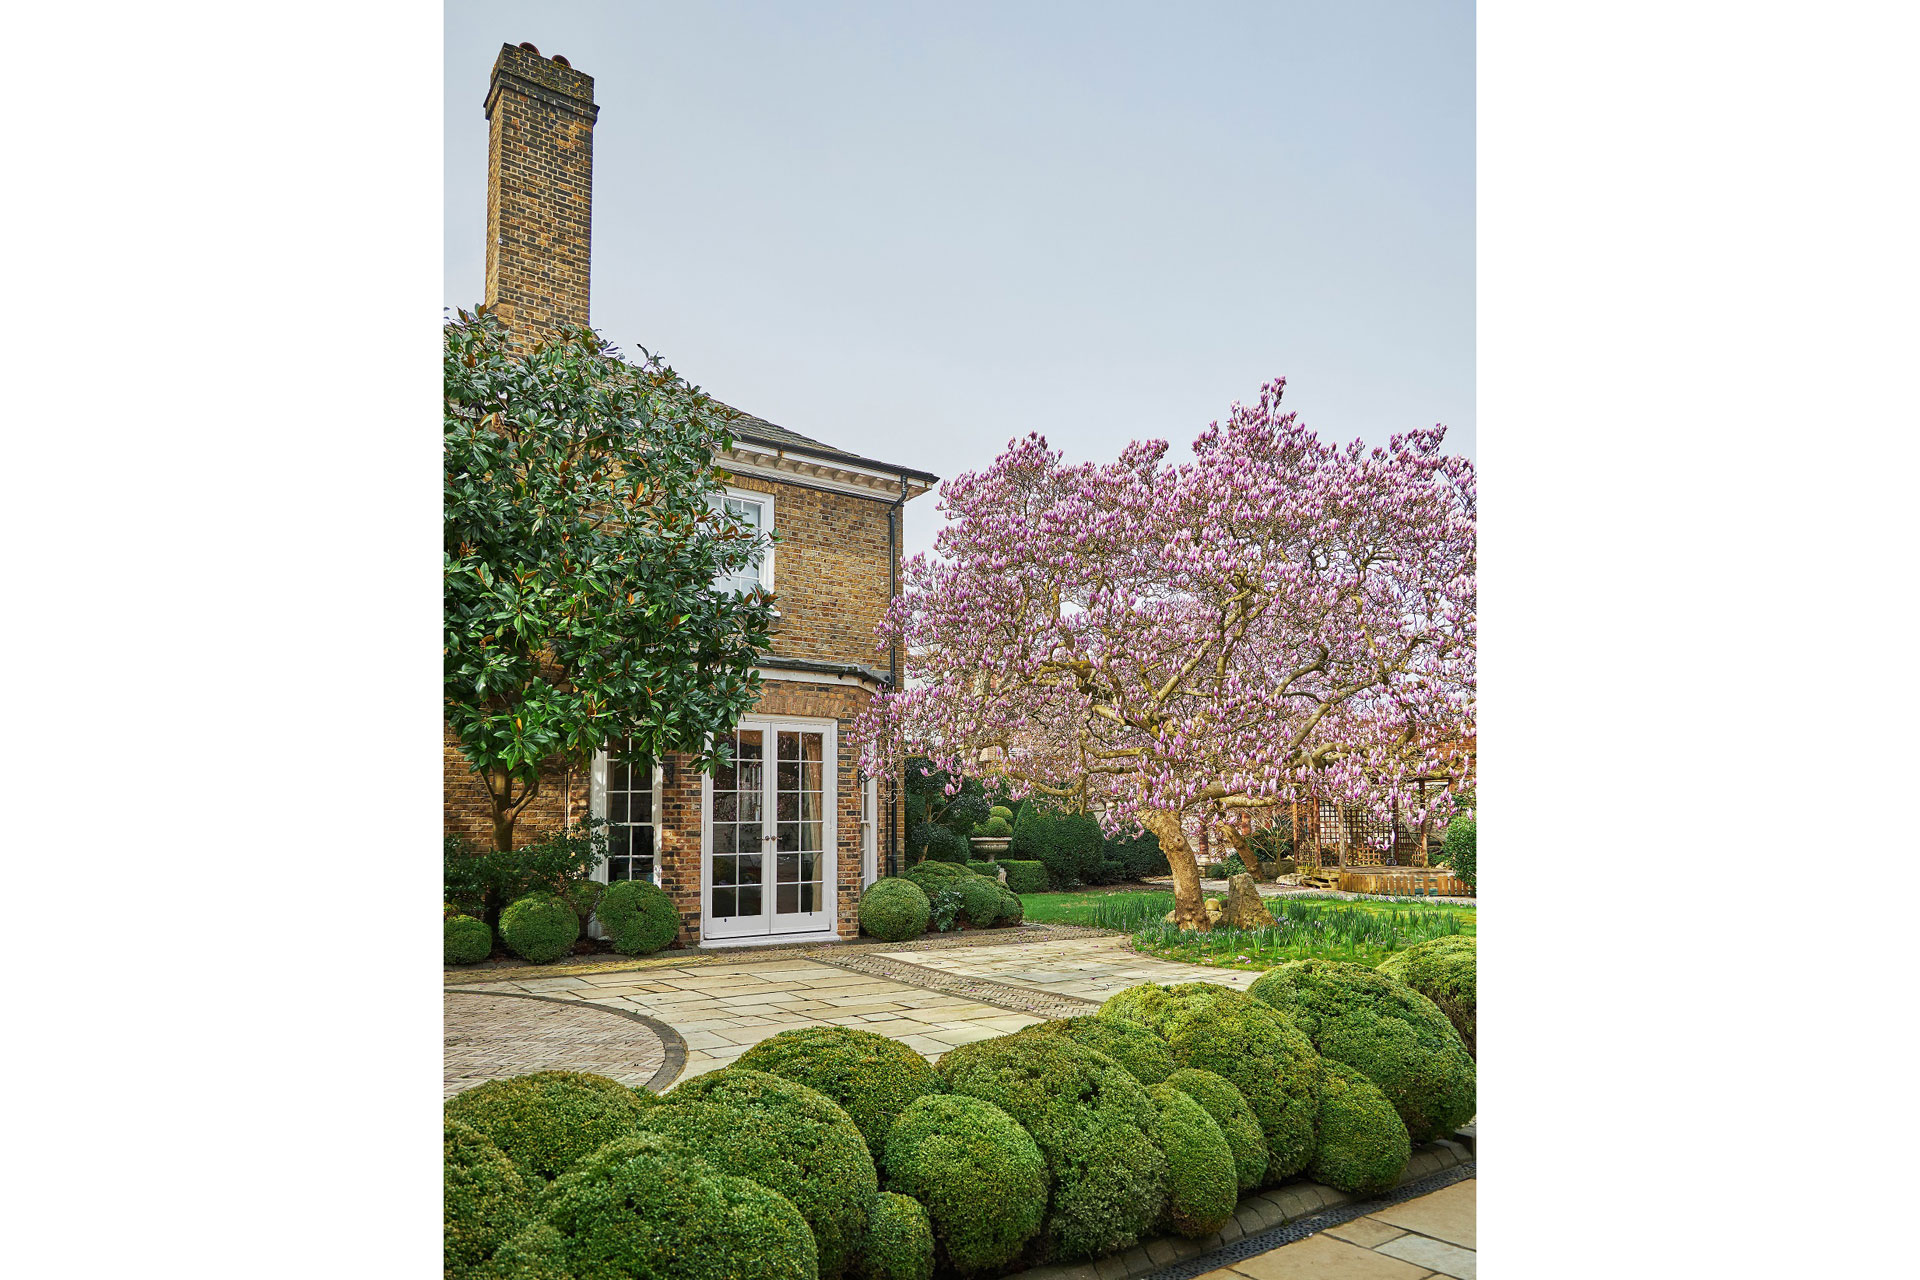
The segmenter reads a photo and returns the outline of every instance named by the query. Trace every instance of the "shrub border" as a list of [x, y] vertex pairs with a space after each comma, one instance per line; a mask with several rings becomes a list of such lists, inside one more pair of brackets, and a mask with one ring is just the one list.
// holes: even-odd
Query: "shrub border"
[[596, 1003], [527, 993], [464, 990], [449, 988], [447, 994], [473, 995], [488, 998], [517, 998], [585, 1008], [629, 1019], [645, 1026], [661, 1040], [663, 1047], [663, 1063], [643, 1086], [651, 1092], [658, 1093], [674, 1082], [685, 1066], [687, 1052], [686, 1043], [680, 1034], [670, 1026], [652, 1017], [633, 1011]]
[[1293, 1180], [1267, 1190], [1252, 1192], [1240, 1199], [1234, 1218], [1218, 1233], [1195, 1241], [1167, 1235], [1148, 1239], [1131, 1249], [1083, 1264], [1055, 1264], [1011, 1275], [1005, 1280], [1079, 1280], [1097, 1268], [1102, 1280], [1188, 1280], [1308, 1237], [1328, 1228], [1475, 1176], [1478, 1163], [1472, 1151], [1457, 1141], [1445, 1139], [1415, 1147], [1407, 1172], [1390, 1193], [1362, 1201], [1313, 1181]]

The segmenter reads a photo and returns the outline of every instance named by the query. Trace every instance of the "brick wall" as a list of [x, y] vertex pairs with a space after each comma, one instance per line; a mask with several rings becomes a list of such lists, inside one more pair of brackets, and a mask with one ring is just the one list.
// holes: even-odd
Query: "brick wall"
[[783, 619], [773, 638], [770, 652], [776, 656], [860, 664], [886, 671], [887, 656], [876, 648], [875, 633], [888, 605], [890, 588], [889, 523], [895, 518], [892, 502], [814, 490], [757, 476], [735, 476], [731, 487], [772, 494], [774, 501], [774, 526], [781, 539], [776, 548], [774, 588]]
[[596, 116], [592, 77], [522, 47], [503, 46], [495, 65], [485, 106], [489, 122], [488, 193], [485, 299], [506, 322], [517, 345], [528, 345], [560, 324], [585, 325], [589, 320], [592, 183], [592, 132]]

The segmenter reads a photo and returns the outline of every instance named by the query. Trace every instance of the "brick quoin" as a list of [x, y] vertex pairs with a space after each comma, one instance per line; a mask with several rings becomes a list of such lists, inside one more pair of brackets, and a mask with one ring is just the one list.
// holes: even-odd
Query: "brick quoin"
[[[485, 104], [489, 124], [486, 301], [506, 323], [516, 349], [525, 350], [563, 324], [589, 324], [593, 128], [597, 119], [592, 77], [524, 46], [505, 45], [496, 59]], [[766, 654], [770, 663], [794, 660], [887, 673], [895, 656], [877, 649], [875, 635], [896, 584], [901, 538], [899, 502], [927, 489], [936, 477], [907, 471], [891, 489], [866, 475], [870, 493], [828, 491], [816, 484], [737, 473], [728, 478], [732, 487], [773, 495], [776, 602], [782, 614]], [[857, 936], [861, 870], [859, 778], [849, 739], [853, 720], [873, 697], [874, 679], [835, 683], [789, 678], [771, 668], [753, 714], [833, 720], [838, 727], [836, 932], [843, 937]], [[665, 762], [655, 876], [681, 913], [681, 944], [696, 945], [702, 936], [701, 778], [683, 754]], [[541, 789], [516, 820], [516, 844], [532, 843], [590, 812], [591, 773], [555, 760], [542, 770]], [[443, 725], [444, 830], [490, 848], [492, 832], [488, 799], [450, 727]], [[883, 781], [880, 802], [892, 810], [893, 822], [876, 813], [878, 857], [884, 867], [890, 837], [904, 837], [905, 798]], [[809, 440], [819, 452], [815, 462], [878, 465]]]

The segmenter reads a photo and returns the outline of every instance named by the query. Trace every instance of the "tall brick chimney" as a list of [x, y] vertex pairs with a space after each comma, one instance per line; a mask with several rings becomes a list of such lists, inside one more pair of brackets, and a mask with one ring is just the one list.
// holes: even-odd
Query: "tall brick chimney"
[[487, 242], [485, 300], [508, 325], [515, 347], [527, 348], [563, 324], [589, 324], [589, 277], [592, 193], [592, 131], [597, 114], [591, 77], [573, 69], [563, 57], [543, 58], [531, 44], [503, 45], [494, 67], [485, 106], [489, 125]]

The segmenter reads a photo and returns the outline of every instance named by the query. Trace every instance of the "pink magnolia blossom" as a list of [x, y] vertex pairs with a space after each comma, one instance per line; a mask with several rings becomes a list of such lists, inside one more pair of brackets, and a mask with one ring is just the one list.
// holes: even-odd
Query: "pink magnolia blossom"
[[878, 696], [854, 726], [865, 770], [877, 773], [918, 751], [948, 770], [1005, 778], [1019, 795], [1038, 791], [1099, 813], [1110, 829], [1145, 824], [1169, 847], [1183, 919], [1203, 918], [1182, 825], [1193, 816], [1234, 821], [1305, 796], [1368, 805], [1418, 824], [1448, 812], [1448, 792], [1422, 797], [1419, 778], [1464, 775], [1475, 726], [1475, 475], [1470, 461], [1441, 454], [1443, 427], [1395, 436], [1385, 448], [1326, 445], [1280, 406], [1282, 379], [1195, 440], [1193, 462], [1170, 465], [1165, 441], [1133, 442], [1110, 464], [1069, 464], [1037, 434], [1011, 444], [984, 472], [963, 474], [943, 484], [936, 557], [913, 557], [879, 640], [905, 644], [906, 687]]

